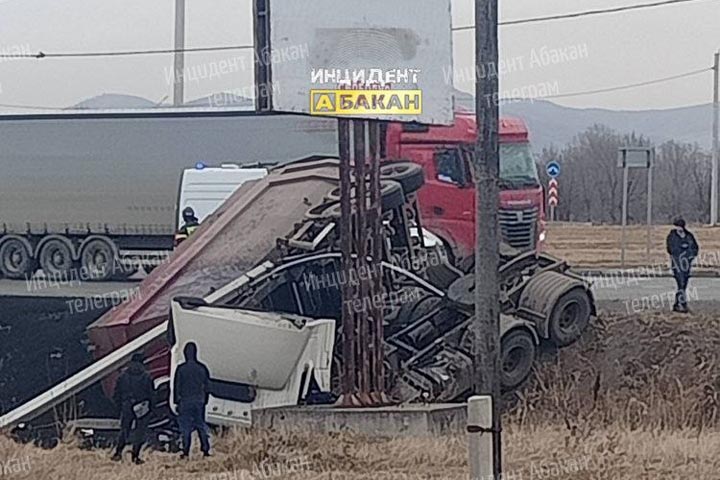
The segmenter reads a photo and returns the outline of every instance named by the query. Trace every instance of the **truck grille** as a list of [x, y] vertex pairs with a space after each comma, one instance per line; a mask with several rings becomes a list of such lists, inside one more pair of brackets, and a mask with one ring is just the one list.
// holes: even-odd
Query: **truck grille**
[[527, 250], [535, 248], [536, 228], [538, 217], [538, 207], [527, 209], [501, 209], [499, 212], [499, 221], [502, 238], [505, 242], [515, 248]]

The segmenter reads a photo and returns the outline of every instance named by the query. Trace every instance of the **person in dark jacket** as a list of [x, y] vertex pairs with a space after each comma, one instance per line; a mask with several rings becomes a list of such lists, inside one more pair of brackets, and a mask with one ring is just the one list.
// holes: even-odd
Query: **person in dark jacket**
[[122, 461], [122, 454], [128, 440], [132, 437], [132, 461], [136, 464], [144, 463], [140, 458], [140, 452], [145, 440], [153, 402], [153, 383], [144, 366], [144, 356], [140, 353], [135, 353], [128, 367], [118, 380], [114, 395], [115, 401], [120, 410], [120, 417], [121, 429], [113, 460]]
[[182, 211], [183, 219], [184, 223], [179, 229], [176, 233], [175, 238], [175, 244], [176, 246], [186, 239], [195, 232], [200, 225], [200, 223], [194, 211], [191, 207], [187, 207]]
[[669, 234], [666, 241], [667, 252], [671, 258], [671, 267], [677, 286], [676, 296], [673, 311], [682, 312], [688, 312], [687, 297], [686, 291], [691, 273], [691, 268], [693, 260], [698, 256], [699, 250], [698, 244], [693, 234], [686, 229], [685, 221], [681, 218], [677, 218], [674, 222], [674, 228]]
[[174, 402], [177, 406], [178, 412], [178, 421], [183, 441], [183, 449], [182, 458], [188, 458], [190, 453], [193, 431], [197, 430], [200, 440], [202, 453], [206, 457], [210, 456], [210, 447], [208, 429], [205, 419], [206, 407], [209, 400], [209, 389], [210, 375], [207, 366], [200, 362], [197, 357], [198, 352], [197, 346], [194, 342], [190, 342], [185, 345], [184, 350], [185, 363], [178, 366], [174, 377]]

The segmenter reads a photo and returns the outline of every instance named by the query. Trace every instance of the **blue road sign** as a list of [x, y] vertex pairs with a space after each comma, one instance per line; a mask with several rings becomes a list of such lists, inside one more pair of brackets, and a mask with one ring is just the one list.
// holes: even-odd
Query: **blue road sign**
[[549, 177], [553, 178], [557, 178], [559, 176], [560, 172], [560, 164], [554, 161], [548, 164], [546, 168], [547, 173]]

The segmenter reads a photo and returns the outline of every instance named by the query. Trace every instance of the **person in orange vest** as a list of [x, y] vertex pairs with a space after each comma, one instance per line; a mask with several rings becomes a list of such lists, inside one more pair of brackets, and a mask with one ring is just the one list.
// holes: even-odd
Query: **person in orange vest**
[[175, 246], [179, 245], [183, 241], [193, 234], [196, 229], [200, 227], [200, 223], [195, 214], [194, 210], [190, 207], [186, 207], [183, 211], [183, 219], [184, 223], [176, 233], [175, 236]]

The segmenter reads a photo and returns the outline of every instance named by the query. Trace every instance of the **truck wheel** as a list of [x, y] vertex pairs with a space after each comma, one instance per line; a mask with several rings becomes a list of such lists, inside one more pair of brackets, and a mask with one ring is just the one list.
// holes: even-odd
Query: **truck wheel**
[[382, 210], [392, 210], [401, 207], [405, 202], [405, 193], [400, 183], [398, 182], [387, 180], [381, 180]]
[[515, 330], [504, 336], [501, 340], [501, 351], [500, 355], [501, 375], [501, 387], [503, 391], [509, 391], [515, 389], [525, 381], [531, 373], [536, 354], [536, 348], [534, 340], [531, 334], [524, 330]]
[[44, 244], [39, 254], [39, 265], [45, 275], [49, 277], [55, 278], [67, 276], [74, 266], [71, 249], [66, 243], [59, 239], [53, 239]]
[[403, 190], [406, 196], [418, 190], [423, 186], [425, 181], [424, 172], [421, 166], [412, 162], [394, 162], [381, 165], [380, 170], [381, 180], [394, 180], [401, 184]]
[[[390, 180], [381, 180], [380, 189], [381, 187], [382, 209], [385, 211], [394, 209], [402, 206], [405, 202], [405, 195], [402, 186], [398, 182]], [[339, 202], [340, 200], [340, 188], [338, 187], [327, 194], [327, 199], [333, 202]], [[351, 198], [355, 199], [355, 187], [353, 186], [351, 193]], [[337, 210], [341, 207], [337, 203]]]
[[551, 314], [549, 324], [549, 335], [554, 344], [560, 347], [567, 346], [577, 341], [589, 324], [591, 313], [591, 301], [587, 292], [581, 288], [574, 288], [560, 297]]
[[32, 275], [36, 267], [35, 261], [25, 243], [19, 239], [11, 238], [3, 243], [0, 249], [0, 272], [5, 277], [9, 279], [25, 279]]
[[316, 220], [329, 218], [333, 218], [333, 212], [330, 210], [338, 204], [337, 200], [332, 202], [324, 203], [311, 208], [311, 209], [306, 212], [305, 217], [309, 219]]
[[404, 303], [399, 309], [396, 317], [390, 326], [393, 331], [398, 330], [408, 325], [414, 321], [426, 315], [438, 306], [441, 300], [440, 298], [429, 294], [427, 295], [423, 295], [418, 301]]
[[96, 281], [107, 281], [111, 279], [115, 272], [115, 262], [117, 261], [114, 248], [108, 241], [101, 239], [93, 239], [84, 246], [81, 253], [81, 265], [87, 272], [89, 280]]

